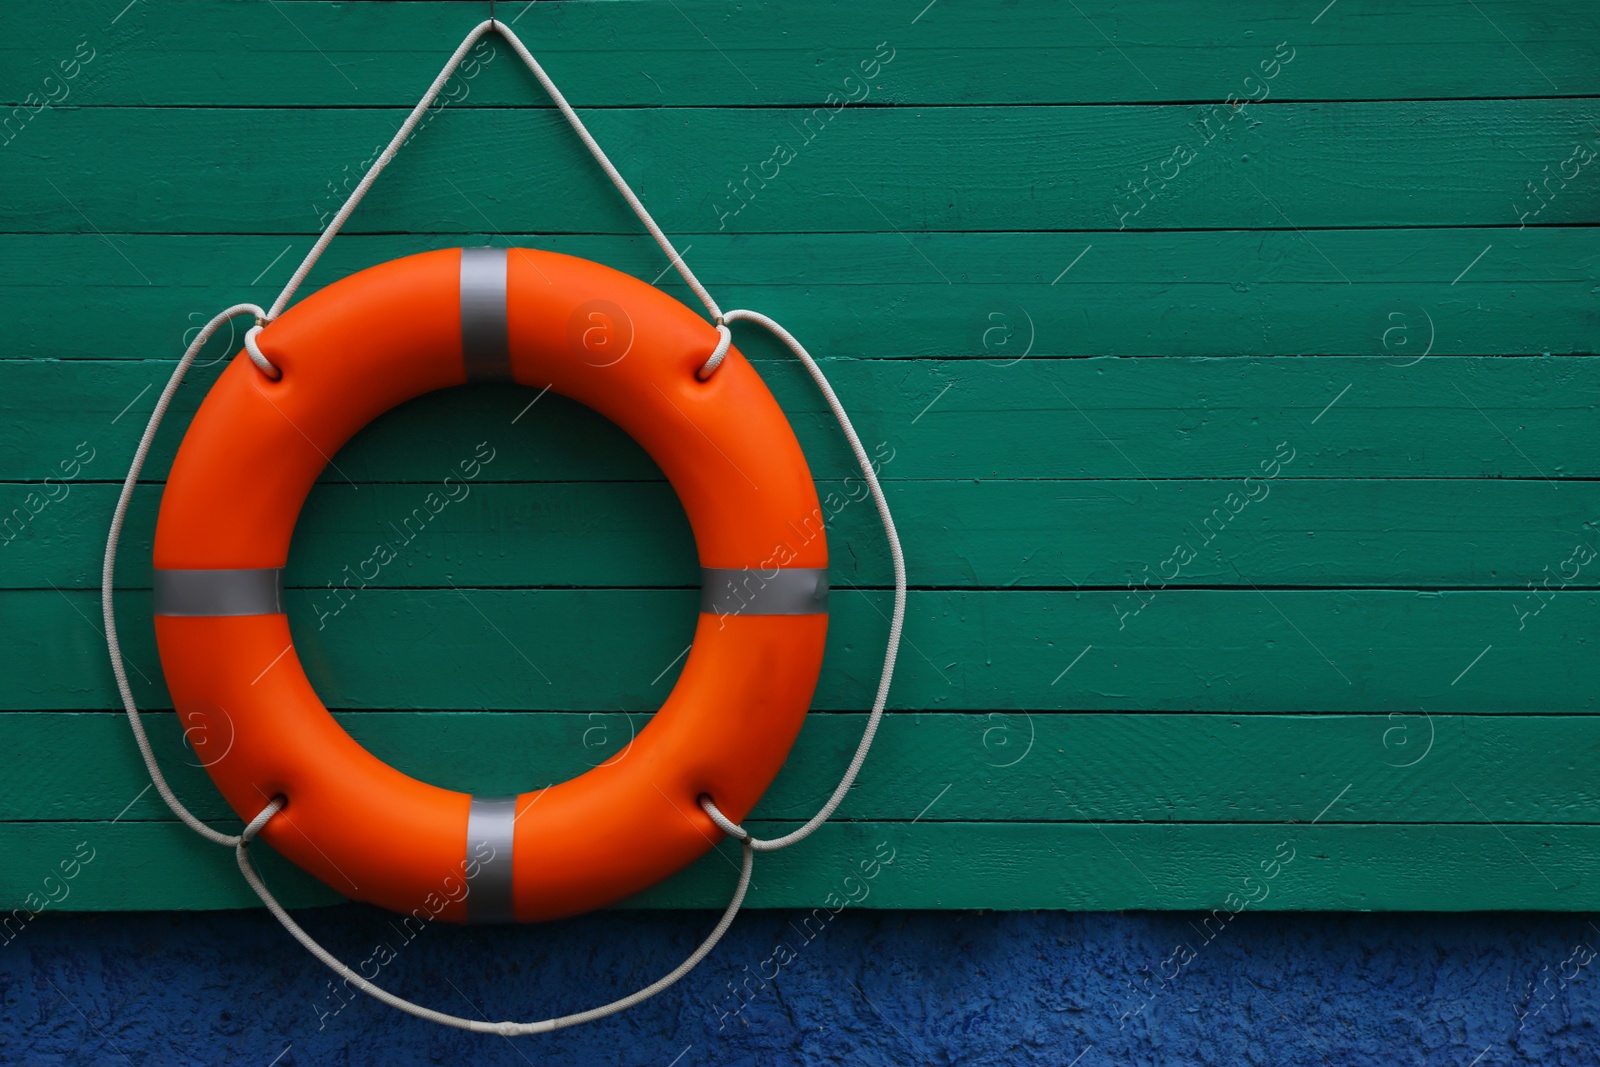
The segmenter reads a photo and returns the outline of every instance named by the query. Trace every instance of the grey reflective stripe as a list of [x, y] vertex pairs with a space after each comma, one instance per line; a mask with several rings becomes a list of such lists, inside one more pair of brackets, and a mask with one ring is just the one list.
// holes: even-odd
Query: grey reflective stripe
[[479, 868], [470, 880], [467, 901], [468, 921], [474, 923], [515, 922], [513, 887], [513, 846], [517, 796], [475, 796], [471, 798], [468, 825], [466, 859], [469, 871], [475, 862]]
[[826, 613], [829, 588], [826, 569], [800, 568], [768, 569], [706, 568], [702, 567], [702, 612], [712, 614], [789, 615]]
[[460, 276], [461, 331], [464, 363], [468, 381], [512, 380], [507, 321], [507, 255], [505, 249], [482, 247], [462, 248]]
[[153, 584], [155, 614], [169, 616], [250, 616], [282, 613], [282, 568], [259, 568], [255, 569], [155, 569]]

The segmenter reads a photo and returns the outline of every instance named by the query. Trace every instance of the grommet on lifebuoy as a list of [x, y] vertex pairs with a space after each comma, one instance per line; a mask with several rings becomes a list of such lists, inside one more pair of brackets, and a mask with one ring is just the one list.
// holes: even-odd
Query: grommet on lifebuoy
[[[288, 805], [259, 832], [276, 850], [347, 897], [454, 921], [535, 921], [571, 915], [620, 900], [676, 872], [707, 851], [721, 833], [697, 801], [707, 794], [729, 818], [742, 821], [777, 773], [805, 717], [820, 671], [827, 625], [827, 552], [817, 495], [805, 458], [782, 411], [753, 367], [733, 348], [709, 381], [696, 376], [720, 333], [690, 309], [641, 281], [586, 260], [534, 250], [477, 248], [428, 252], [381, 264], [330, 285], [271, 322], [255, 339], [281, 377], [269, 379], [241, 353], [220, 376], [185, 434], [165, 488], [155, 538], [155, 629], [167, 684], [184, 722], [199, 725], [225, 708], [226, 723], [192, 731], [197, 755], [233, 809], [248, 821], [279, 795]], [[448, 386], [493, 379], [549, 389], [590, 406], [632, 434], [659, 465], [683, 502], [702, 566], [702, 603], [695, 638], [676, 687], [626, 754], [561, 784], [515, 796], [474, 796], [419, 782], [375, 758], [338, 725], [314, 692], [296, 656], [284, 607], [283, 578], [293, 527], [310, 488], [333, 454], [373, 418], [413, 397]]]

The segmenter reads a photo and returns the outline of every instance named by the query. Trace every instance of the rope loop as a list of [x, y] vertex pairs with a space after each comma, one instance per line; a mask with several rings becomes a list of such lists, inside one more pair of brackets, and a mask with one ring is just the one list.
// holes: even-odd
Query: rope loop
[[[753, 866], [753, 851], [748, 845], [742, 846], [739, 876], [734, 892], [718, 923], [696, 949], [672, 971], [640, 990], [599, 1007], [563, 1016], [528, 1022], [469, 1019], [422, 1006], [381, 988], [339, 960], [300, 927], [262, 881], [249, 858], [246, 842], [241, 841], [235, 849], [237, 864], [248, 885], [278, 921], [311, 954], [345, 981], [385, 1004], [424, 1020], [469, 1031], [508, 1037], [545, 1033], [601, 1019], [636, 1005], [669, 988], [698, 965], [726, 933], [742, 905], [749, 887]], [[277, 800], [252, 821], [264, 824]]]
[[239, 836], [237, 848], [244, 849], [251, 843], [272, 817], [284, 810], [287, 806], [287, 799], [280, 795], [274, 798], [252, 819]]
[[273, 381], [280, 380], [283, 372], [262, 353], [258, 345], [257, 337], [263, 331], [262, 318], [257, 316], [257, 324], [245, 331], [244, 346], [251, 361], [264, 376]]
[[712, 820], [715, 825], [726, 834], [742, 842], [747, 842], [754, 848], [759, 848], [760, 844], [748, 831], [728, 818], [717, 806], [708, 794], [701, 794], [698, 799], [699, 805]]
[[717, 344], [705, 363], [696, 373], [696, 377], [701, 381], [707, 381], [723, 362], [730, 347], [732, 338], [730, 328], [722, 321], [723, 317], [719, 315], [715, 328], [719, 336]]
[[241, 838], [237, 835], [226, 834], [209, 826], [187, 809], [172, 790], [160, 768], [143, 726], [127, 675], [116, 624], [114, 599], [116, 555], [128, 508], [156, 433], [180, 384], [199, 352], [220, 327], [237, 316], [250, 314], [259, 319], [267, 313], [253, 302], [234, 304], [218, 313], [200, 329], [178, 362], [157, 400], [136, 449], [117, 501], [108, 533], [101, 575], [101, 607], [108, 652], [119, 694], [138, 748], [155, 789], [170, 810], [198, 835], [218, 845], [236, 848]]
[[[721, 831], [740, 840], [747, 849], [772, 852], [793, 845], [811, 835], [831, 817], [853, 785], [871, 747], [887, 702], [903, 626], [907, 586], [903, 551], [875, 467], [838, 398], [817, 362], [793, 335], [769, 316], [747, 309], [734, 309], [720, 315], [721, 322], [750, 321], [762, 326], [787, 346], [803, 364], [826, 400], [861, 469], [863, 479], [876, 506], [890, 552], [895, 582], [895, 598], [882, 670], [871, 713], [850, 764], [827, 801], [811, 819], [791, 832], [775, 839], [757, 839], [726, 817], [709, 796], [701, 796], [700, 805]], [[726, 353], [726, 345], [721, 345], [707, 365], [712, 371]]]

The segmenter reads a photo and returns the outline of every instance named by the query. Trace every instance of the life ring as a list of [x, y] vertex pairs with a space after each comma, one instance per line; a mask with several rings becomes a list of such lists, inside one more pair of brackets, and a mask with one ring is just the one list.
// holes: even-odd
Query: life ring
[[[572, 915], [624, 899], [687, 866], [722, 836], [697, 800], [705, 794], [731, 819], [743, 820], [779, 770], [803, 722], [819, 675], [826, 633], [827, 550], [816, 491], [802, 451], [781, 409], [753, 367], [733, 348], [709, 381], [696, 375], [720, 336], [706, 321], [653, 286], [587, 260], [535, 250], [471, 248], [428, 252], [377, 265], [327, 287], [271, 322], [256, 342], [282, 376], [272, 381], [240, 353], [213, 386], [183, 438], [163, 494], [154, 546], [154, 626], [167, 685], [201, 762], [235, 812], [249, 821], [276, 795], [288, 804], [259, 834], [289, 859], [347, 897], [448, 921], [536, 921]], [[478, 380], [512, 381], [566, 395], [609, 417], [639, 441], [675, 486], [692, 528], [702, 569], [702, 602], [695, 637], [676, 687], [627, 753], [566, 782], [513, 797], [475, 796], [420, 782], [376, 759], [339, 726], [316, 695], [296, 655], [284, 606], [283, 577], [293, 527], [311, 486], [338, 449], [376, 416], [421, 393]]]

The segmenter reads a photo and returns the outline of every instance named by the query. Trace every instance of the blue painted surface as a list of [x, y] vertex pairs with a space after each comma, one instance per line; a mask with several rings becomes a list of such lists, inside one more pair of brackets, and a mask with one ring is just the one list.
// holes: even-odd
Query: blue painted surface
[[[252, 1065], [614, 1064], [689, 1067], [711, 1064], [1165, 1065], [1591, 1065], [1599, 1063], [1600, 929], [1581, 916], [1530, 914], [1422, 915], [1250, 913], [1206, 944], [1199, 915], [844, 911], [806, 938], [800, 912], [744, 914], [712, 957], [683, 985], [628, 1013], [576, 1030], [511, 1041], [438, 1028], [359, 997], [344, 1006], [330, 992], [329, 975], [263, 913], [42, 915], [0, 953], [0, 1062], [21, 1064]], [[383, 938], [399, 950], [378, 980], [447, 1010], [521, 1019], [581, 1009], [624, 994], [668, 970], [693, 947], [715, 918], [707, 913], [608, 913], [552, 925], [516, 928], [429, 928], [406, 943], [383, 912], [352, 904], [303, 914], [308, 930], [350, 960], [361, 959]], [[781, 941], [796, 956], [765, 989], [755, 976]], [[748, 977], [749, 994], [729, 992]]]

